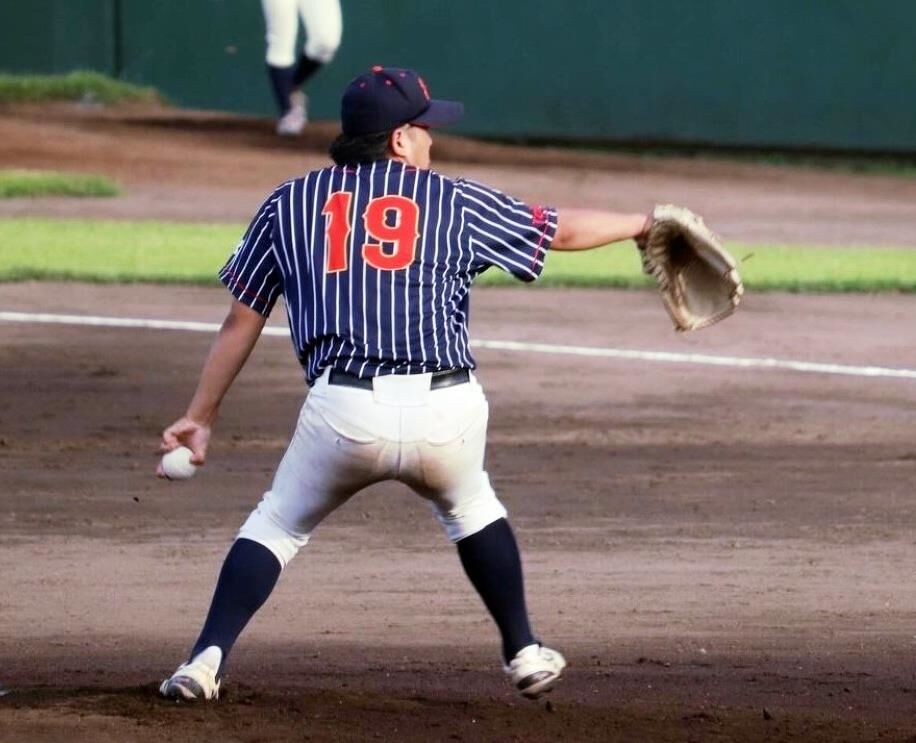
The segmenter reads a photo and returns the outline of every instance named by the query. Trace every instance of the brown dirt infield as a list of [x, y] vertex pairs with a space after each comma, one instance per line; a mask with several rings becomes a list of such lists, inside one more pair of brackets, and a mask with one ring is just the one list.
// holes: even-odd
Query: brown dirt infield
[[[399, 486], [374, 487], [334, 514], [284, 575], [275, 594], [243, 636], [231, 660], [224, 701], [200, 709], [158, 699], [154, 686], [182, 658], [200, 625], [220, 561], [236, 529], [270, 479], [306, 390], [284, 339], [263, 338], [226, 401], [208, 466], [193, 481], [167, 484], [152, 477], [158, 431], [183, 409], [211, 339], [206, 333], [103, 329], [0, 322], [0, 688], [0, 741], [327, 740], [916, 741], [915, 583], [916, 381], [477, 350], [480, 375], [492, 403], [488, 468], [513, 517], [525, 560], [531, 609], [539, 633], [571, 658], [569, 675], [547, 704], [524, 703], [511, 693], [499, 671], [494, 629], [464, 579], [457, 559], [423, 504]], [[117, 114], [97, 109], [23, 107], [0, 114], [0, 152], [4, 164], [83, 168], [122, 177], [129, 195], [111, 202], [6, 202], [0, 212], [243, 219], [284, 170], [324, 160], [271, 140], [267, 122], [175, 123], [175, 113]], [[719, 326], [687, 336], [674, 336], [655, 296], [643, 291], [480, 290], [474, 295], [474, 337], [916, 368], [911, 297], [750, 295], [740, 313]], [[229, 301], [220, 289], [24, 284], [0, 285], [0, 309], [218, 321]], [[638, 208], [654, 183], [696, 189], [712, 202], [730, 177], [716, 163], [692, 175], [687, 163], [612, 165], [581, 172], [562, 165], [488, 166], [454, 160], [442, 170], [468, 172], [534, 198], [555, 180], [571, 199], [582, 189], [595, 204], [610, 181]], [[859, 189], [887, 207], [888, 243], [903, 244], [909, 215], [886, 180], [837, 175], [836, 198], [800, 214], [793, 240], [824, 227]], [[764, 189], [735, 225], [751, 238], [774, 208]], [[753, 180], [743, 165], [730, 176], [738, 192]], [[802, 191], [810, 178], [827, 187], [828, 174], [797, 173]], [[794, 178], [764, 167], [762, 181]]]

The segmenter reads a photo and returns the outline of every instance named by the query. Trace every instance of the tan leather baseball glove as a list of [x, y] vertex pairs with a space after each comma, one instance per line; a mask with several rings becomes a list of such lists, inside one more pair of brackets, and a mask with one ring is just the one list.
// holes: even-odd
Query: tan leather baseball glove
[[677, 331], [690, 331], [709, 326], [727, 317], [736, 310], [743, 292], [743, 285], [733, 258], [723, 247], [719, 238], [704, 224], [703, 220], [688, 209], [671, 205], [657, 205], [652, 213], [649, 227], [636, 241], [641, 257], [644, 272], [655, 279], [664, 304]]

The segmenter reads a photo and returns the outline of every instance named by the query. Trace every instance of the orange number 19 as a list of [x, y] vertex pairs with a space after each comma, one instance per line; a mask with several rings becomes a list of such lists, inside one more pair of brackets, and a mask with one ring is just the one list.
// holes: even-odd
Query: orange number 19
[[[363, 214], [363, 218], [367, 239], [362, 248], [362, 256], [367, 263], [377, 269], [393, 271], [405, 268], [414, 261], [419, 233], [419, 208], [416, 202], [406, 197], [397, 195], [388, 195], [375, 198], [369, 201]], [[321, 212], [327, 217], [327, 233], [326, 270], [329, 274], [344, 271], [349, 267], [347, 244], [352, 227], [350, 209], [352, 193], [344, 191], [339, 191], [330, 195]], [[381, 243], [390, 243], [394, 247], [387, 252]], [[389, 224], [389, 216], [393, 216], [393, 223]], [[378, 242], [370, 242], [368, 238], [373, 238]]]

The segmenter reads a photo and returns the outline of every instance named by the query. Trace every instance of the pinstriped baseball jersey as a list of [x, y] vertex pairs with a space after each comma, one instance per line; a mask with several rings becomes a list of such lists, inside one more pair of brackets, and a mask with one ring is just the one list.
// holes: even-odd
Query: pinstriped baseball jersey
[[555, 209], [527, 205], [486, 186], [387, 160], [368, 164], [320, 169], [280, 185], [262, 205], [234, 253], [220, 272], [220, 278], [238, 301], [267, 316], [280, 294], [284, 296], [293, 346], [310, 384], [329, 366], [366, 378], [379, 375], [420, 373], [476, 366], [468, 344], [469, 289], [476, 276], [495, 265], [523, 281], [534, 281], [540, 274], [558, 223]]

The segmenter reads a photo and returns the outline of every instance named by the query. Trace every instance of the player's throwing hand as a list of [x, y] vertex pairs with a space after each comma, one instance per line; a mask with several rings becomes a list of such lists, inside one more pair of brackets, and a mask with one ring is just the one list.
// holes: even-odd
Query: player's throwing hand
[[[211, 434], [211, 426], [194, 421], [187, 417], [182, 417], [163, 431], [159, 449], [161, 453], [167, 453], [183, 445], [192, 451], [190, 462], [197, 466], [202, 466], [205, 462]], [[162, 470], [161, 461], [157, 469], [157, 476], [161, 478], [168, 477]]]

